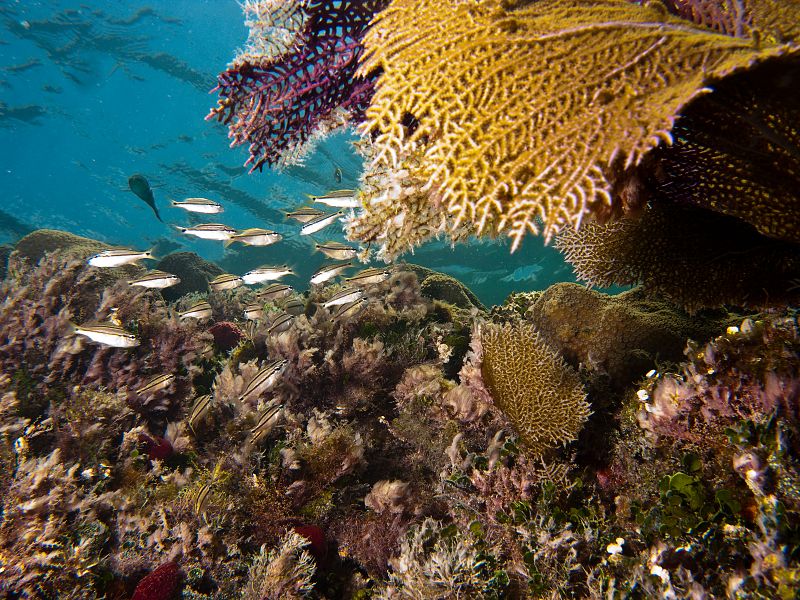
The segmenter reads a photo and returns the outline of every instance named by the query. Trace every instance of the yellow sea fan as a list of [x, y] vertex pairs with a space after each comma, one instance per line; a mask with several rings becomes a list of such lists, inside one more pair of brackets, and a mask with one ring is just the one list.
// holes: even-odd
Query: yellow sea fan
[[[377, 18], [364, 40], [367, 51], [360, 73], [382, 70], [362, 131], [372, 139], [375, 154], [365, 176], [404, 167], [409, 180], [423, 182], [420, 190], [437, 211], [445, 214], [450, 230], [468, 226], [480, 234], [504, 233], [512, 238], [512, 252], [527, 232], [544, 235], [547, 240], [564, 227], [577, 227], [594, 206], [608, 206], [612, 201], [607, 169], [635, 164], [656, 144], [671, 141], [669, 132], [680, 109], [699, 94], [708, 92], [707, 83], [786, 49], [778, 45], [758, 47], [753, 40], [721, 35], [668, 14], [659, 2], [640, 6], [621, 0], [540, 0], [517, 10], [509, 10], [501, 0], [395, 0]], [[371, 211], [386, 210], [368, 192], [360, 222], [370, 222]], [[372, 218], [387, 225], [383, 236], [392, 237], [386, 219]], [[405, 194], [418, 204], [419, 196]]]

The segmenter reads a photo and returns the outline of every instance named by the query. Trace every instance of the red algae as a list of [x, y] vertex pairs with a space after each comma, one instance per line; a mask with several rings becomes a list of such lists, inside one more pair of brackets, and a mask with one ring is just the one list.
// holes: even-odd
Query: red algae
[[160, 566], [142, 579], [137, 586], [131, 600], [171, 600], [175, 597], [181, 579], [181, 575], [177, 562], [171, 561]]

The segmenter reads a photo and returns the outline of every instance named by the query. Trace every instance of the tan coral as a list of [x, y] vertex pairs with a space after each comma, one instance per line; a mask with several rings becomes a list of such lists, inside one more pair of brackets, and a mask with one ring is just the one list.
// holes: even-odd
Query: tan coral
[[534, 453], [541, 454], [547, 449], [575, 440], [591, 412], [578, 374], [564, 362], [562, 358], [549, 347], [530, 324], [518, 323], [502, 325], [486, 324], [480, 330], [483, 357], [481, 370], [484, 381], [496, 404], [515, 426], [521, 438]]

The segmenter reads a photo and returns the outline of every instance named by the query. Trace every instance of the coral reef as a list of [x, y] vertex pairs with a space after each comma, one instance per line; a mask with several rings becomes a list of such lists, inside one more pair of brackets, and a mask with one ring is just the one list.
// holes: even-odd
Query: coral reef
[[32, 264], [36, 264], [45, 254], [58, 250], [71, 253], [80, 258], [84, 258], [109, 247], [107, 244], [60, 230], [40, 229], [30, 233], [16, 242], [15, 249], [19, 256], [29, 260]]

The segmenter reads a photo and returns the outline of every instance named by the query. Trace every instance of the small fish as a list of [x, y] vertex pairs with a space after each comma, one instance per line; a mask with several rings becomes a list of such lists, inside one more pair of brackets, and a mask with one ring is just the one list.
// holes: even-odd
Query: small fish
[[195, 496], [193, 505], [195, 511], [198, 516], [202, 516], [205, 514], [209, 498], [212, 488], [211, 484], [204, 484], [197, 492]]
[[338, 321], [354, 318], [361, 314], [366, 307], [369, 301], [367, 297], [362, 297], [362, 298], [341, 306], [333, 315], [333, 320]]
[[176, 275], [157, 270], [153, 270], [145, 275], [136, 279], [128, 281], [129, 285], [134, 286], [139, 286], [152, 289], [164, 289], [178, 284], [181, 280]]
[[196, 428], [196, 427], [205, 416], [210, 408], [212, 401], [211, 395], [207, 394], [201, 396], [196, 399], [193, 405], [188, 419], [188, 423], [193, 432]]
[[278, 315], [272, 322], [268, 330], [268, 334], [270, 335], [284, 332], [290, 328], [295, 317], [292, 315], [285, 312]]
[[288, 360], [284, 359], [278, 359], [261, 368], [247, 386], [245, 390], [239, 398], [240, 403], [252, 396], [257, 397], [273, 388], [276, 384], [288, 365]]
[[241, 286], [244, 282], [242, 277], [230, 274], [222, 274], [209, 281], [209, 287], [214, 291], [232, 290]]
[[360, 201], [355, 190], [336, 190], [324, 195], [314, 196], [316, 195], [308, 195], [312, 201], [324, 204], [331, 207], [340, 208], [356, 208], [361, 205]]
[[335, 213], [325, 214], [307, 222], [300, 230], [300, 235], [310, 235], [321, 230], [335, 222], [336, 220], [344, 215], [344, 211], [338, 211]]
[[324, 266], [317, 271], [310, 279], [310, 284], [320, 284], [332, 279], [348, 268], [352, 267], [352, 263], [349, 261], [342, 263], [336, 263]]
[[121, 348], [129, 348], [139, 346], [140, 342], [136, 336], [121, 327], [111, 324], [89, 324], [82, 326], [71, 323], [72, 333], [85, 336], [93, 341], [104, 345]]
[[259, 303], [253, 303], [246, 306], [243, 311], [244, 318], [250, 320], [261, 320], [263, 317], [263, 305]]
[[391, 276], [391, 269], [368, 268], [363, 270], [351, 277], [345, 279], [345, 281], [358, 285], [365, 285], [383, 282]]
[[347, 260], [355, 258], [358, 252], [357, 248], [341, 243], [333, 241], [326, 242], [315, 244], [315, 249], [319, 251], [329, 258], [336, 260]]
[[190, 227], [177, 227], [178, 230], [187, 235], [192, 235], [201, 239], [221, 241], [229, 240], [236, 232], [236, 230], [224, 224], [211, 223], [209, 224], [201, 224]]
[[363, 289], [355, 287], [349, 287], [339, 292], [333, 296], [326, 302], [322, 305], [326, 308], [354, 302], [364, 297], [365, 293]]
[[171, 373], [157, 376], [151, 379], [140, 388], [136, 390], [136, 394], [140, 396], [145, 394], [154, 393], [168, 387], [175, 380], [175, 375]]
[[293, 298], [286, 301], [283, 305], [283, 310], [288, 314], [296, 316], [301, 314], [305, 312], [306, 305], [303, 301], [297, 298]]
[[205, 198], [188, 198], [183, 201], [172, 201], [171, 206], [181, 208], [189, 212], [205, 214], [217, 214], [223, 212], [223, 207], [218, 203]]
[[341, 183], [342, 181], [343, 173], [341, 168], [337, 166], [334, 171], [334, 177], [337, 183]]
[[254, 269], [244, 274], [242, 279], [246, 285], [253, 285], [269, 281], [273, 281], [281, 278], [285, 276], [294, 274], [293, 270], [286, 265], [281, 265], [283, 266], [273, 267], [265, 266]]
[[273, 283], [256, 292], [256, 297], [265, 301], [283, 298], [289, 295], [293, 292], [292, 286], [280, 283]]
[[252, 442], [256, 442], [263, 436], [269, 433], [275, 424], [277, 414], [279, 414], [283, 407], [279, 404], [275, 404], [265, 408], [258, 417], [256, 425], [250, 430], [252, 438]]
[[211, 318], [213, 311], [211, 305], [206, 301], [201, 301], [189, 307], [187, 310], [177, 313], [180, 319], [190, 318], [194, 318], [199, 320], [204, 319]]
[[324, 212], [312, 207], [302, 207], [297, 210], [285, 213], [288, 218], [292, 218], [302, 223], [306, 223], [325, 214]]
[[163, 219], [161, 218], [155, 203], [153, 192], [147, 179], [142, 174], [134, 174], [128, 178], [129, 187], [133, 193], [137, 195], [141, 199], [150, 206], [158, 220], [163, 223]]
[[236, 241], [251, 246], [267, 246], [276, 243], [284, 238], [281, 234], [273, 231], [257, 228], [250, 228], [234, 234], [223, 244], [227, 247]]
[[125, 248], [113, 249], [103, 251], [91, 257], [87, 261], [89, 265], [102, 268], [118, 267], [123, 265], [130, 264], [143, 259], [155, 260], [151, 251], [141, 252]]

